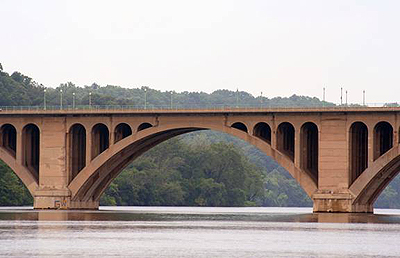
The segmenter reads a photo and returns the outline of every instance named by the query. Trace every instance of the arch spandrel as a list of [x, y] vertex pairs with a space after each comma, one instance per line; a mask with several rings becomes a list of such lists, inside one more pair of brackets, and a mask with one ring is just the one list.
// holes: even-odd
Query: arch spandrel
[[316, 182], [304, 171], [296, 167], [292, 160], [274, 149], [266, 142], [245, 132], [226, 126], [223, 127], [210, 124], [201, 124], [195, 125], [191, 124], [191, 127], [185, 128], [166, 125], [153, 127], [136, 133], [123, 139], [115, 144], [111, 145], [108, 150], [102, 153], [98, 156], [79, 173], [69, 185], [72, 194], [71, 199], [78, 201], [83, 199], [88, 200], [94, 195], [99, 198], [101, 194], [112, 180], [116, 177], [123, 168], [147, 150], [164, 141], [178, 135], [198, 130], [212, 130], [224, 132], [244, 140], [258, 148], [266, 154], [271, 157], [289, 172], [297, 181], [307, 194], [311, 197], [317, 189]]

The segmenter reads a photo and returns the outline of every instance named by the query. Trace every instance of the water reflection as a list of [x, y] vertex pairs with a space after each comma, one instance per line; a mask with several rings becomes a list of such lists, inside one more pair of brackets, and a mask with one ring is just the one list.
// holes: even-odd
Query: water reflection
[[392, 223], [400, 224], [400, 210], [377, 210], [374, 214], [354, 213], [350, 214], [346, 213], [312, 213], [312, 210], [308, 208], [215, 208], [187, 207], [103, 207], [97, 211], [35, 210], [31, 209], [7, 208], [0, 209], [0, 220], [9, 220], [50, 221], [238, 221], [273, 222], [291, 222], [314, 223]]
[[209, 257], [286, 257], [291, 256], [304, 257], [400, 257], [400, 250], [397, 246], [400, 239], [400, 212], [395, 210], [382, 212], [375, 214], [335, 214], [327, 213], [313, 214], [310, 208], [204, 208], [182, 207], [103, 207], [98, 211], [52, 211], [48, 210], [38, 211], [31, 209], [0, 209], [0, 256], [29, 257], [75, 257], [79, 256], [104, 257]]

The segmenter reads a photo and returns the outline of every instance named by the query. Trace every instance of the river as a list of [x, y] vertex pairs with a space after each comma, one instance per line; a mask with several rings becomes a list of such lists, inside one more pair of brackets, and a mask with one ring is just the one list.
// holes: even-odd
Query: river
[[0, 257], [74, 257], [78, 256], [91, 257], [286, 257], [290, 256], [299, 257], [400, 257], [400, 210], [382, 210], [376, 209], [375, 214], [313, 214], [311, 208], [212, 208], [190, 207], [101, 207], [100, 211], [37, 211], [27, 208], [0, 208]]

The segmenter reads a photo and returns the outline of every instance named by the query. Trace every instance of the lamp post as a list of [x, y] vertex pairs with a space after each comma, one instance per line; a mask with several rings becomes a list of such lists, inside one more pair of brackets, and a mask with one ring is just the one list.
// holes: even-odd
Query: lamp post
[[170, 97], [170, 109], [172, 109], [173, 105], [173, 93], [171, 90]]
[[236, 96], [236, 108], [239, 108], [239, 92], [237, 87]]
[[73, 97], [73, 101], [72, 106], [73, 104], [73, 109], [75, 109], [75, 92], [72, 93]]
[[341, 107], [343, 103], [343, 89], [341, 86], [341, 91], [340, 102]]
[[263, 92], [261, 92], [260, 99], [260, 106], [262, 109], [263, 101], [263, 96], [262, 98]]
[[62, 111], [63, 107], [63, 92], [61, 88], [60, 90], [60, 108]]
[[146, 88], [144, 89], [145, 95], [145, 99], [144, 97], [145, 102], [144, 105], [144, 109], [147, 109], [147, 89]]
[[92, 103], [91, 99], [91, 96], [92, 94], [93, 93], [89, 92], [89, 108], [91, 108], [91, 103], [92, 105], [91, 101]]
[[365, 90], [363, 90], [363, 106], [365, 106]]
[[46, 110], [46, 87], [44, 90], [44, 101], [43, 106], [44, 104], [44, 110]]

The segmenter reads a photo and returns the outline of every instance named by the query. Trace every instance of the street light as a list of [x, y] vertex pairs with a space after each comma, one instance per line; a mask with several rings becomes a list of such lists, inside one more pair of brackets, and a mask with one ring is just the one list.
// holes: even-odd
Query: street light
[[44, 90], [44, 110], [46, 110], [46, 87]]
[[170, 109], [172, 109], [173, 105], [173, 93], [171, 90], [170, 97]]
[[341, 91], [340, 102], [341, 107], [343, 103], [343, 89], [341, 86], [341, 90], [340, 88]]
[[263, 101], [263, 95], [262, 97], [263, 93], [264, 92], [261, 92], [260, 99], [260, 105], [262, 109]]
[[92, 103], [91, 98], [92, 93], [90, 91], [89, 94], [89, 108], [91, 108], [91, 101]]
[[239, 92], [237, 87], [236, 96], [236, 108], [239, 108]]
[[75, 92], [72, 93], [73, 97], [73, 104], [72, 102], [73, 105], [73, 109], [75, 109]]
[[147, 89], [145, 88], [144, 90], [145, 94], [145, 98], [144, 109], [147, 109]]
[[365, 106], [365, 90], [363, 90], [363, 106]]
[[63, 92], [61, 88], [60, 90], [60, 108], [62, 111], [63, 107]]

